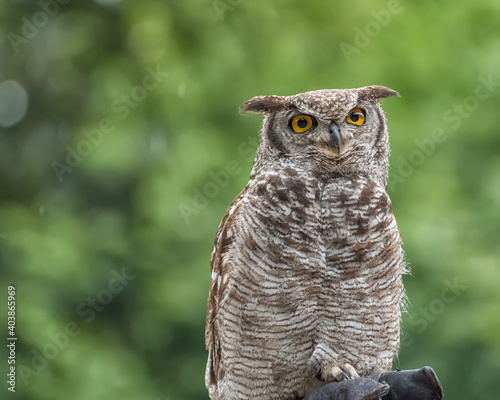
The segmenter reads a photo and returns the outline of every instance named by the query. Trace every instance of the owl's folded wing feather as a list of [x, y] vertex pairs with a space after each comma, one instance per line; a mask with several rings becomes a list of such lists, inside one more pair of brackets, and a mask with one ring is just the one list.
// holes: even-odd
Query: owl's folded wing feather
[[219, 379], [220, 349], [217, 316], [219, 309], [219, 302], [224, 296], [225, 287], [226, 287], [224, 278], [230, 271], [225, 271], [222, 263], [223, 255], [227, 248], [228, 244], [232, 241], [228, 235], [228, 230], [230, 226], [234, 225], [234, 219], [238, 216], [246, 190], [245, 188], [235, 199], [227, 211], [219, 226], [217, 234], [214, 242], [214, 246], [211, 257], [211, 280], [210, 291], [207, 306], [207, 314], [205, 332], [205, 344], [209, 353], [208, 358], [205, 376], [205, 381], [210, 393], [210, 398], [218, 398], [215, 394], [217, 383]]

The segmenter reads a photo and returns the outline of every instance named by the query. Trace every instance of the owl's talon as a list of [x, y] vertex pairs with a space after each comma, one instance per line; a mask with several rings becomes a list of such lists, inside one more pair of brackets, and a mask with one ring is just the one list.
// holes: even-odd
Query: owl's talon
[[337, 376], [337, 381], [341, 381], [348, 380], [350, 379], [348, 375], [343, 371], [341, 371]]
[[359, 378], [359, 375], [355, 369], [349, 364], [345, 364], [340, 368], [347, 374], [350, 379], [354, 379]]
[[347, 380], [359, 378], [359, 376], [355, 369], [350, 364], [346, 364], [339, 366], [335, 364], [329, 364], [322, 370], [321, 375], [322, 380], [326, 382], [341, 382]]

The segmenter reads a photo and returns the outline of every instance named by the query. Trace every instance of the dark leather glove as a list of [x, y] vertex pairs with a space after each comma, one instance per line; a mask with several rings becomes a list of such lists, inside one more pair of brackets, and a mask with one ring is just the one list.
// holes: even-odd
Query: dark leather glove
[[383, 400], [441, 400], [443, 396], [443, 392], [442, 387], [434, 371], [431, 367], [424, 367], [424, 368], [412, 370], [400, 370], [382, 374], [376, 372], [371, 375], [374, 379], [368, 378], [360, 378], [338, 382], [331, 382], [317, 389], [304, 398], [303, 400], [378, 400], [381, 398]]
[[421, 369], [393, 371], [388, 373], [382, 374], [378, 381], [386, 383], [391, 387], [389, 393], [383, 397], [383, 400], [441, 400], [443, 396], [443, 389], [434, 370], [427, 366]]

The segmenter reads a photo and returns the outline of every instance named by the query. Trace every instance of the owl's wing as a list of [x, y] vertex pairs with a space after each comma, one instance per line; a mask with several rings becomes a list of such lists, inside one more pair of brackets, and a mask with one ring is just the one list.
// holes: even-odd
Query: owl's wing
[[211, 280], [210, 291], [207, 306], [207, 314], [205, 332], [205, 344], [209, 353], [208, 358], [205, 377], [206, 384], [209, 389], [210, 397], [213, 398], [212, 394], [216, 387], [219, 378], [220, 346], [217, 318], [219, 307], [219, 303], [224, 296], [224, 292], [226, 287], [224, 278], [230, 271], [225, 271], [222, 262], [224, 254], [232, 240], [228, 234], [228, 230], [233, 226], [241, 208], [246, 190], [245, 188], [235, 199], [227, 211], [220, 225], [214, 242], [214, 246], [211, 257]]

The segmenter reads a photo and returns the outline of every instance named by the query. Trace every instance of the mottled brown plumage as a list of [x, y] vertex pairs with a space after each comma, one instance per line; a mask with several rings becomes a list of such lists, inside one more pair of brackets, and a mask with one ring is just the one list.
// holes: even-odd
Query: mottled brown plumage
[[387, 192], [389, 143], [384, 114], [378, 100], [398, 93], [379, 85], [356, 89], [312, 91], [291, 96], [258, 96], [243, 104], [242, 111], [266, 114], [260, 143], [248, 184], [231, 205], [220, 225], [211, 259], [212, 277], [206, 322], [206, 343], [209, 353], [205, 380], [211, 399], [229, 400], [242, 399], [282, 400], [303, 397], [320, 385], [346, 377], [367, 376], [375, 366], [388, 372], [399, 345], [401, 304], [404, 296], [402, 277], [405, 267], [401, 240]]

